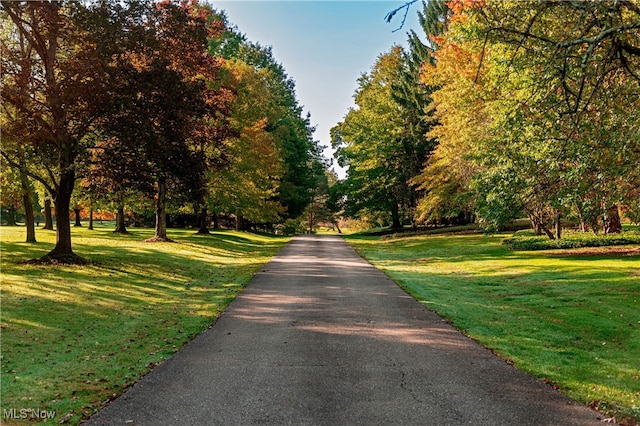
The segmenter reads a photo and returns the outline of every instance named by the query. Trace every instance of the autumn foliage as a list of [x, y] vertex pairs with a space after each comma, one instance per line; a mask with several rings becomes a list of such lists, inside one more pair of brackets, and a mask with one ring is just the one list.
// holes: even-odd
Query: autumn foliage
[[[211, 214], [228, 213], [250, 217], [253, 222], [278, 222], [286, 215], [299, 215], [310, 200], [319, 161], [317, 146], [311, 137], [312, 129], [295, 98], [293, 83], [266, 50], [253, 46], [230, 29], [223, 15], [196, 1], [133, 1], [123, 2], [3, 2], [0, 17], [2, 21], [2, 92], [3, 162], [24, 177], [28, 193], [31, 180], [55, 203], [57, 246], [44, 258], [61, 262], [82, 262], [72, 249], [69, 217], [72, 210], [108, 208], [118, 212], [118, 229], [124, 230], [124, 212], [153, 202], [157, 232], [153, 240], [166, 241], [167, 215], [169, 211], [201, 216], [201, 229], [206, 231]], [[237, 43], [238, 50], [221, 52], [211, 46]], [[240, 58], [253, 48], [250, 56], [261, 60], [261, 64]], [[27, 221], [33, 224], [33, 213]]]
[[[363, 102], [380, 68], [387, 67], [391, 53], [381, 56], [370, 74], [364, 74], [355, 95], [357, 105], [332, 132], [338, 160], [350, 168], [343, 186], [347, 213], [382, 224], [379, 213], [399, 211], [402, 223], [434, 225], [477, 221], [487, 230], [501, 229], [517, 218], [528, 217], [535, 232], [556, 239], [562, 238], [562, 223], [568, 220], [583, 230], [608, 233], [621, 231], [620, 212], [637, 221], [637, 189], [640, 185], [640, 126], [637, 115], [640, 92], [640, 10], [634, 2], [579, 2], [484, 0], [433, 0], [424, 4], [419, 16], [425, 38], [421, 40], [413, 30], [409, 34], [410, 49], [404, 52], [396, 69], [417, 69], [411, 90], [407, 84], [399, 84], [402, 73], [394, 77], [397, 82], [377, 91], [371, 106]], [[419, 168], [415, 168], [412, 150], [426, 139], [430, 141]], [[386, 104], [395, 105], [387, 115], [378, 112]], [[366, 195], [375, 202], [364, 203]]]

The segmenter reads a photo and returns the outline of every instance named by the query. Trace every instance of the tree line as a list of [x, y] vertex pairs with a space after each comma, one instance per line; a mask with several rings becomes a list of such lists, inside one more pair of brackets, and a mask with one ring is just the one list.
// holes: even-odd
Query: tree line
[[370, 71], [362, 74], [355, 95], [356, 106], [332, 130], [332, 143], [339, 163], [348, 168], [348, 175], [336, 188], [347, 215], [397, 227], [410, 223], [445, 224], [478, 222], [489, 229], [500, 229], [514, 219], [528, 216], [536, 233], [561, 239], [561, 219], [571, 219], [583, 230], [598, 232], [620, 232], [620, 214], [637, 223], [640, 219], [640, 41], [640, 4], [636, 1], [607, 1], [583, 2], [479, 0], [432, 0], [422, 3], [419, 20], [423, 34], [410, 31], [407, 49], [396, 46], [380, 56]]
[[218, 213], [234, 214], [239, 229], [250, 223], [268, 226], [301, 216], [312, 200], [315, 189], [327, 179], [320, 146], [312, 139], [313, 127], [296, 99], [294, 82], [272, 55], [271, 49], [250, 41], [228, 21], [224, 13], [193, 1], [157, 1], [129, 0], [90, 2], [3, 2], [0, 10], [2, 54], [2, 204], [20, 203], [24, 206], [28, 241], [35, 241], [33, 202], [35, 190], [45, 202], [45, 216], [55, 206], [56, 245], [43, 259], [67, 262], [82, 261], [72, 250], [70, 213], [76, 205], [109, 205], [117, 214], [116, 232], [126, 232], [125, 212], [152, 205], [155, 218], [155, 240], [167, 241], [167, 211], [199, 216], [199, 232], [205, 232]]

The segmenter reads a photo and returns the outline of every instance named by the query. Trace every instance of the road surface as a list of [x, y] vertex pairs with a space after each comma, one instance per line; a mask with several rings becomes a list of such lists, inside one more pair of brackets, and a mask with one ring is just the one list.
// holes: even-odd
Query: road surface
[[382, 273], [363, 260], [341, 238], [330, 236], [301, 236], [294, 239], [256, 275], [247, 289], [233, 301], [212, 327], [193, 340], [173, 357], [157, 367], [119, 398], [89, 420], [88, 425], [497, 425], [602, 425], [599, 414], [569, 399], [545, 384], [518, 370], [463, 335], [405, 293]]

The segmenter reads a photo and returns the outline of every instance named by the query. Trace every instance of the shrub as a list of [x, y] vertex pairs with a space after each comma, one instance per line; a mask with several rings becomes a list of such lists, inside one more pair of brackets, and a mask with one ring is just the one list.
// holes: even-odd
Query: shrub
[[551, 240], [544, 236], [532, 236], [522, 233], [516, 233], [512, 237], [504, 239], [502, 243], [509, 246], [512, 250], [537, 250], [560, 249], [571, 249], [583, 247], [597, 247], [636, 244], [640, 244], [640, 232], [634, 231], [617, 234], [596, 235], [588, 233], [573, 233], [567, 234], [564, 238], [556, 240]]

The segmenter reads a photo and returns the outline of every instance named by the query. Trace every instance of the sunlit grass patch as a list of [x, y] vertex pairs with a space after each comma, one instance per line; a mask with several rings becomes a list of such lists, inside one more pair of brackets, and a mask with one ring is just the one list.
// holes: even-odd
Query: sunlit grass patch
[[44, 255], [54, 246], [55, 232], [37, 230], [38, 244], [24, 244], [24, 228], [3, 226], [0, 230], [2, 246], [2, 307], [0, 323], [2, 330], [2, 409], [22, 409], [37, 408], [56, 412], [55, 424], [65, 417], [72, 424], [77, 423], [133, 383], [143, 374], [179, 349], [183, 344], [208, 327], [251, 278], [288, 240], [282, 238], [232, 232], [216, 232], [209, 236], [199, 236], [188, 230], [168, 230], [174, 243], [144, 243], [144, 239], [154, 234], [152, 230], [135, 229], [127, 236], [113, 234], [108, 226], [91, 231], [83, 228], [73, 228], [74, 251], [90, 261], [83, 266], [50, 266], [25, 264], [26, 260]]
[[561, 255], [544, 251], [526, 252], [512, 251], [500, 244], [503, 236], [459, 235], [443, 235], [381, 241], [377, 238], [345, 237], [357, 250], [376, 266], [383, 270], [425, 306], [437, 312], [474, 339], [512, 361], [519, 367], [558, 387], [572, 397], [616, 416], [620, 420], [627, 418], [640, 420], [640, 277], [640, 255], [635, 246], [624, 252], [586, 255], [579, 250]]

